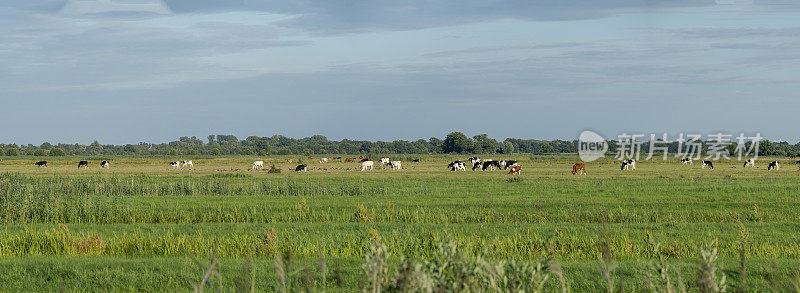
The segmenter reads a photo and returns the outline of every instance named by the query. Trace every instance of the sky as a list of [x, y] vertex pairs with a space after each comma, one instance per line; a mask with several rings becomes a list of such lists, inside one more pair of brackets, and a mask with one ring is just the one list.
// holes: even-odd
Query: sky
[[385, 140], [441, 138], [453, 130], [472, 135], [486, 133], [495, 138], [576, 139], [581, 130], [592, 129], [611, 139], [620, 133], [746, 133], [760, 132], [766, 139], [800, 141], [796, 109], [800, 106], [800, 5], [791, 0], [461, 0], [457, 1], [365, 0], [0, 0], [0, 142], [22, 144], [47, 142], [116, 144], [172, 141], [183, 135], [203, 138], [210, 134], [305, 137], [317, 134], [333, 139]]

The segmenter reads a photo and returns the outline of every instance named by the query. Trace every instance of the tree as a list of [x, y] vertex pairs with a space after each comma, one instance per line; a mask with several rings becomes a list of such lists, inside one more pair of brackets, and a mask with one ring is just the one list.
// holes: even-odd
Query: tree
[[212, 150], [211, 148], [210, 155], [217, 156], [221, 155], [221, 152], [219, 148], [213, 148]]
[[51, 156], [65, 156], [66, 154], [64, 150], [60, 148], [56, 147], [57, 148], [51, 148], [49, 154]]
[[545, 143], [541, 145], [541, 153], [552, 153], [553, 151], [553, 150], [552, 146], [548, 143]]
[[483, 134], [479, 135], [473, 136], [474, 142], [480, 146], [480, 153], [494, 153], [497, 151], [498, 147], [498, 142], [494, 139], [489, 138], [487, 134]]
[[763, 140], [762, 142], [761, 140], [758, 146], [759, 148], [759, 155], [762, 156], [774, 155], [775, 153], [775, 147], [773, 143], [771, 141], [767, 140]]
[[471, 140], [467, 136], [460, 132], [452, 132], [447, 135], [445, 139], [442, 143], [442, 152], [445, 153], [459, 153], [457, 154], [465, 153], [470, 147]]
[[18, 149], [16, 147], [12, 147], [5, 150], [4, 154], [6, 155], [4, 156], [18, 156]]
[[47, 151], [43, 149], [36, 149], [33, 154], [35, 156], [45, 156], [47, 155]]

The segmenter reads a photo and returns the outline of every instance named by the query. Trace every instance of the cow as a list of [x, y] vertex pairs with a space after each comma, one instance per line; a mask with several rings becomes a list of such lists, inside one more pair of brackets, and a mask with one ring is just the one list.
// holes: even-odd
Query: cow
[[632, 159], [627, 159], [629, 160], [623, 160], [621, 166], [621, 170], [628, 170], [629, 166], [631, 169], [631, 170], [635, 170], [636, 168], [635, 164], [636, 162], [636, 161]]
[[189, 167], [189, 166], [193, 167], [193, 162], [191, 161], [182, 161], [183, 167]]
[[585, 163], [577, 163], [573, 165], [572, 174], [573, 175], [575, 175], [579, 173], [580, 172], [579, 176], [580, 175], [584, 175], [586, 174], [586, 170]]
[[295, 171], [298, 172], [307, 172], [307, 166], [306, 164], [302, 164], [297, 166], [296, 165]]
[[413, 159], [412, 162], [420, 162], [420, 159]]
[[78, 168], [83, 167], [88, 168], [88, 161], [79, 161]]
[[368, 158], [362, 158], [361, 157], [360, 162], [363, 162], [361, 163], [368, 161], [372, 161]]
[[344, 162], [354, 162], [356, 158], [346, 158]]
[[521, 173], [521, 166], [515, 166], [513, 167], [512, 167], [508, 174], [515, 174], [520, 175]]
[[264, 162], [262, 161], [255, 161], [253, 164], [251, 169], [263, 169], [264, 165]]
[[747, 159], [745, 162], [743, 167], [747, 167], [748, 165], [750, 166], [754, 166], [754, 159], [750, 158], [752, 159]]
[[779, 170], [779, 162], [777, 161], [772, 161], [774, 162], [770, 162], [768, 166], [768, 170], [772, 170], [774, 168], [775, 170]]
[[290, 158], [284, 160], [286, 161], [284, 162], [291, 163], [294, 161]]
[[689, 164], [689, 165], [693, 165], [693, 160], [690, 158], [684, 158], [679, 161], [684, 165]]
[[453, 162], [448, 165], [451, 169], [451, 171], [457, 171], [461, 170], [462, 171], [466, 171], [465, 165], [466, 164], [460, 161], [456, 161], [454, 162]]
[[504, 168], [504, 169], [508, 169], [510, 167], [516, 166], [518, 165], [518, 161], [516, 160], [508, 160], [507, 162], [506, 160], [506, 164]]
[[109, 168], [110, 166], [110, 162], [108, 161], [103, 161], [100, 163], [100, 167], [103, 168]]
[[310, 160], [314, 159], [314, 157], [310, 156], [307, 158]]
[[380, 161], [381, 165], [384, 165], [390, 163], [390, 159], [388, 158], [381, 158]]
[[176, 169], [180, 168], [181, 164], [179, 161], [176, 161], [168, 163], [173, 167], [177, 168]]
[[501, 160], [499, 161], [498, 162], [498, 163], [500, 167], [501, 168], [506, 169], [506, 167], [507, 161], [505, 160]]
[[394, 170], [401, 170], [401, 161], [390, 161], [388, 164], [388, 166], [392, 168]]
[[500, 166], [498, 161], [490, 160], [486, 160], [482, 162], [482, 170], [484, 171], [488, 169], [491, 171], [494, 171], [495, 167], [500, 170]]
[[701, 168], [705, 168], [705, 166], [709, 166], [711, 168], [709, 169], [714, 169], [713, 163], [712, 161], [708, 161], [706, 160], [702, 162], [702, 164]]
[[39, 161], [34, 164], [35, 165], [39, 167], [43, 167], [47, 168], [47, 161]]
[[327, 158], [321, 158], [319, 162], [320, 163], [327, 163], [329, 159]]
[[374, 162], [372, 161], [363, 161], [361, 164], [361, 171], [364, 171], [368, 169], [371, 170], [373, 169]]
[[473, 163], [472, 171], [475, 171], [477, 169], [482, 168], [482, 163], [478, 161]]
[[470, 161], [473, 165], [478, 162], [481, 162], [481, 159], [478, 157], [473, 157], [469, 158]]

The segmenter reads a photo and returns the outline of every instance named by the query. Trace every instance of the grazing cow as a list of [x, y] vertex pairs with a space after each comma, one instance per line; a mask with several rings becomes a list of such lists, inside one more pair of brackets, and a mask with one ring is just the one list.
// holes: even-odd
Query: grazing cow
[[635, 164], [636, 162], [636, 161], [632, 159], [627, 159], [629, 160], [624, 160], [622, 161], [621, 170], [628, 170], [629, 166], [631, 169], [631, 170], [635, 170], [636, 168]]
[[368, 158], [364, 158], [360, 159], [360, 163], [361, 161], [362, 163], [368, 161], [372, 161]]
[[469, 158], [470, 161], [473, 165], [478, 162], [481, 162], [481, 159], [478, 157], [473, 157]]
[[176, 162], [171, 162], [169, 163], [171, 166], [176, 168], [177, 170], [181, 165], [182, 164], [178, 161], [174, 161]]
[[770, 170], [774, 168], [775, 170], [779, 170], [779, 162], [777, 161], [772, 161], [774, 162], [770, 162], [768, 166], [768, 170]]
[[680, 160], [683, 165], [684, 165], [688, 164], [693, 165], [693, 160], [690, 158], [684, 158]]
[[499, 161], [498, 161], [500, 168], [506, 169], [506, 167], [507, 161], [505, 160], [501, 160]]
[[743, 167], [747, 167], [748, 165], [750, 166], [754, 166], [754, 159], [750, 158], [752, 159], [747, 159], [745, 162]]
[[355, 158], [346, 158], [344, 162], [354, 162], [355, 160]]
[[319, 162], [321, 163], [325, 163], [328, 162], [328, 158], [321, 158]]
[[263, 169], [264, 165], [264, 162], [262, 161], [255, 161], [253, 164], [251, 169]]
[[482, 163], [478, 161], [479, 162], [474, 162], [473, 164], [472, 171], [475, 171], [477, 169], [482, 168]]
[[310, 160], [314, 159], [314, 157], [309, 156], [308, 159]]
[[705, 168], [705, 166], [709, 166], [711, 168], [709, 169], [714, 169], [713, 162], [711, 161], [703, 161], [702, 166], [701, 168]]
[[512, 167], [508, 174], [515, 174], [520, 175], [521, 173], [521, 166], [515, 166], [513, 167]]
[[495, 167], [500, 170], [500, 166], [498, 161], [491, 160], [487, 160], [482, 162], [482, 170], [484, 171], [488, 169], [491, 171], [494, 171]]
[[335, 159], [339, 160], [343, 158], [341, 157], [336, 157]]
[[413, 159], [412, 162], [420, 162], [420, 159]]
[[389, 163], [390, 161], [390, 159], [388, 158], [381, 158], [380, 161], [381, 165], [384, 165]]
[[193, 167], [193, 162], [191, 161], [182, 161], [183, 165], [183, 167], [189, 167], [189, 166]]
[[579, 173], [580, 172], [579, 176], [580, 175], [582, 175], [586, 174], [586, 172], [585, 163], [577, 163], [573, 165], [572, 174], [573, 175], [575, 175]]
[[800, 164], [800, 160], [799, 160], [794, 163], [799, 164]]
[[394, 170], [401, 170], [401, 161], [390, 161], [388, 164], [388, 166], [392, 168]]
[[507, 162], [506, 160], [506, 164], [504, 168], [504, 169], [508, 169], [510, 167], [516, 166], [518, 165], [518, 161], [516, 160], [508, 160]]
[[289, 158], [290, 159], [285, 159], [285, 162], [290, 163], [294, 162], [293, 161], [293, 160]]
[[109, 168], [110, 166], [110, 165], [109, 161], [102, 161], [100, 164], [101, 168]]
[[307, 166], [306, 164], [302, 164], [297, 166], [296, 165], [295, 171], [298, 172], [307, 172]]
[[34, 164], [37, 166], [42, 167], [42, 166], [46, 168], [47, 168], [47, 161], [39, 161]]
[[363, 161], [361, 164], [361, 171], [364, 171], [368, 169], [371, 170], [373, 169], [374, 162], [372, 161]]
[[451, 171], [466, 171], [465, 165], [466, 164], [460, 161], [456, 161], [454, 162], [453, 162], [448, 165], [451, 169]]
[[83, 167], [88, 168], [88, 161], [79, 161], [78, 168]]

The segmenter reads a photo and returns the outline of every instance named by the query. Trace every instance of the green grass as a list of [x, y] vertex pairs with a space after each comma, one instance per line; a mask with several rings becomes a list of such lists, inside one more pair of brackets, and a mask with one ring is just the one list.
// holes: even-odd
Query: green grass
[[[216, 252], [224, 264], [241, 262], [250, 255], [263, 271], [257, 286], [270, 289], [276, 254], [288, 253], [311, 265], [321, 253], [332, 260], [341, 260], [345, 288], [357, 288], [363, 258], [376, 238], [386, 244], [392, 257], [432, 258], [439, 243], [452, 242], [473, 254], [481, 254], [493, 259], [536, 260], [549, 255], [563, 262], [573, 289], [599, 290], [602, 278], [597, 267], [601, 230], [607, 230], [611, 249], [621, 264], [620, 271], [634, 280], [622, 280], [622, 284], [637, 284], [635, 274], [642, 264], [657, 257], [646, 241], [648, 232], [662, 245], [661, 253], [680, 267], [690, 283], [699, 246], [718, 238], [723, 268], [735, 270], [743, 226], [751, 235], [745, 255], [753, 260], [748, 287], [768, 289], [770, 277], [780, 276], [780, 288], [787, 288], [800, 261], [800, 172], [787, 160], [780, 171], [767, 171], [765, 166], [744, 169], [738, 161], [721, 161], [713, 171], [672, 161], [639, 161], [636, 171], [621, 171], [615, 161], [603, 160], [587, 164], [588, 175], [574, 177], [570, 172], [575, 156], [505, 156], [520, 159], [523, 170], [519, 180], [509, 181], [506, 172], [449, 172], [446, 163], [463, 158], [450, 156], [420, 156], [422, 163], [404, 162], [404, 171], [378, 170], [367, 172], [353, 171], [359, 164], [337, 162], [322, 164], [312, 161], [308, 173], [289, 172], [296, 163], [284, 163], [283, 158], [232, 157], [194, 160], [196, 168], [176, 170], [165, 164], [172, 159], [122, 157], [112, 159], [112, 168], [76, 169], [78, 158], [47, 158], [50, 168], [33, 167], [36, 158], [3, 159], [0, 169], [0, 269], [9, 275], [31, 274], [12, 282], [0, 282], [0, 291], [16, 291], [20, 288], [58, 289], [61, 283], [71, 290], [192, 290], [190, 281], [202, 276], [189, 260], [193, 256], [205, 258]], [[247, 170], [257, 158], [284, 171], [269, 175], [266, 170]], [[48, 262], [64, 270], [36, 269]], [[766, 269], [774, 259], [779, 275]]]

